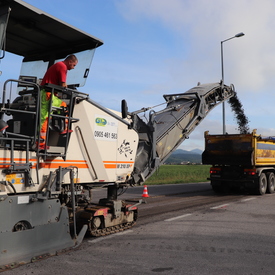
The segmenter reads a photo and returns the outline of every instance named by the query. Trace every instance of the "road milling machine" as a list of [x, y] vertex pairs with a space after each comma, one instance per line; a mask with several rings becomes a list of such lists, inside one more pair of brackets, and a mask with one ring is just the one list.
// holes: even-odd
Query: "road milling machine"
[[[1, 70], [10, 69], [14, 64], [4, 64], [6, 54], [14, 54], [22, 57], [22, 65], [19, 78], [3, 81], [0, 110], [0, 218], [0, 266], [2, 270], [27, 262], [33, 261], [79, 245], [85, 234], [100, 236], [127, 229], [135, 223], [138, 215], [137, 206], [140, 202], [123, 201], [118, 199], [118, 189], [125, 187], [143, 184], [177, 147], [185, 140], [211, 109], [235, 95], [234, 87], [220, 83], [200, 84], [184, 93], [164, 95], [164, 109], [156, 112], [150, 107], [129, 113], [126, 101], [122, 99], [121, 112], [114, 111], [104, 107], [91, 99], [88, 94], [79, 91], [87, 79], [95, 49], [103, 44], [101, 40], [71, 26], [20, 0], [0, 0], [0, 22]], [[64, 88], [54, 85], [39, 86], [48, 67], [58, 61], [63, 60], [68, 54], [75, 54], [79, 61], [77, 67], [68, 73], [67, 81], [68, 87]], [[40, 117], [42, 100], [41, 95], [42, 87], [52, 96], [57, 94], [67, 104], [67, 108], [55, 107], [50, 101], [48, 108], [49, 120], [44, 149], [39, 149], [41, 121]], [[92, 191], [95, 186], [106, 186], [107, 195], [96, 204], [91, 201]], [[147, 120], [142, 119], [141, 114], [147, 113]]]

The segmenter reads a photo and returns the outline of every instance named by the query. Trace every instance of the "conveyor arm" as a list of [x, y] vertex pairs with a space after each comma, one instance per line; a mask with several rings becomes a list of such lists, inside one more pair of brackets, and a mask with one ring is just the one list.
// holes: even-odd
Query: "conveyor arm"
[[134, 184], [139, 184], [145, 181], [169, 156], [190, 134], [200, 122], [204, 119], [211, 109], [235, 95], [234, 86], [227, 86], [222, 83], [212, 83], [208, 84], [199, 85], [191, 89], [184, 93], [178, 94], [163, 95], [166, 102], [166, 108], [158, 112], [150, 111], [149, 116], [149, 121], [147, 124], [138, 117], [138, 111], [130, 114], [132, 116], [133, 126], [139, 134], [139, 145], [135, 163], [135, 168], [133, 174]]

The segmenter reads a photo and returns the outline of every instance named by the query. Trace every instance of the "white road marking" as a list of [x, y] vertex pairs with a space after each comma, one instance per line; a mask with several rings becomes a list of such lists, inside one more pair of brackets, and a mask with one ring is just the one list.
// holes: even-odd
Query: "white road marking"
[[216, 206], [214, 207], [209, 208], [211, 209], [219, 209], [227, 207], [229, 204], [224, 204], [222, 205]]
[[241, 200], [241, 202], [244, 202], [256, 199], [257, 198], [250, 197], [252, 198], [249, 198]]
[[87, 241], [90, 243], [95, 243], [106, 240], [107, 239], [114, 238], [114, 237], [123, 235], [133, 232], [133, 230], [127, 230], [125, 231], [113, 234], [107, 236], [103, 236], [95, 239], [93, 240]]
[[186, 214], [179, 216], [164, 220], [166, 222], [168, 222], [179, 219], [192, 215], [193, 214]]
[[[168, 222], [179, 219], [192, 215], [191, 213], [187, 214], [186, 214], [179, 216], [164, 220], [166, 222]], [[221, 209], [226, 207], [230, 205], [231, 204], [224, 204], [216, 206], [209, 208], [212, 209]], [[252, 198], [249, 198], [241, 200], [241, 202], [245, 202], [256, 199], [257, 198], [250, 197]]]

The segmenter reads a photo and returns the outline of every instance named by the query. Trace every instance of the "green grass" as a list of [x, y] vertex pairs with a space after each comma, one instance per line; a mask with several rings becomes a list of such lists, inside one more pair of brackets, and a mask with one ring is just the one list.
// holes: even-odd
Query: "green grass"
[[209, 165], [164, 165], [159, 168], [159, 170], [154, 173], [144, 184], [151, 185], [168, 184], [183, 183], [204, 182], [208, 181], [206, 177], [209, 177], [209, 170], [211, 166]]

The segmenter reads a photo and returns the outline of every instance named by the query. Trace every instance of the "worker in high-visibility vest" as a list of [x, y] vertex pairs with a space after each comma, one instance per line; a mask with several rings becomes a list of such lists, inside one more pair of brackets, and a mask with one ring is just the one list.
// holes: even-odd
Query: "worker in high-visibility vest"
[[[78, 58], [74, 55], [70, 55], [63, 61], [57, 62], [49, 68], [45, 74], [41, 83], [41, 87], [47, 84], [51, 84], [58, 85], [62, 87], [67, 87], [66, 79], [68, 70], [74, 69], [78, 62]], [[45, 149], [45, 145], [48, 123], [48, 115], [49, 117], [48, 110], [50, 101], [51, 93], [47, 92], [42, 88], [41, 93], [41, 123], [40, 136], [39, 149]], [[66, 108], [67, 107], [66, 103], [53, 94], [52, 97], [52, 107], [62, 107]], [[69, 132], [66, 128], [64, 131], [59, 134], [65, 134]]]

